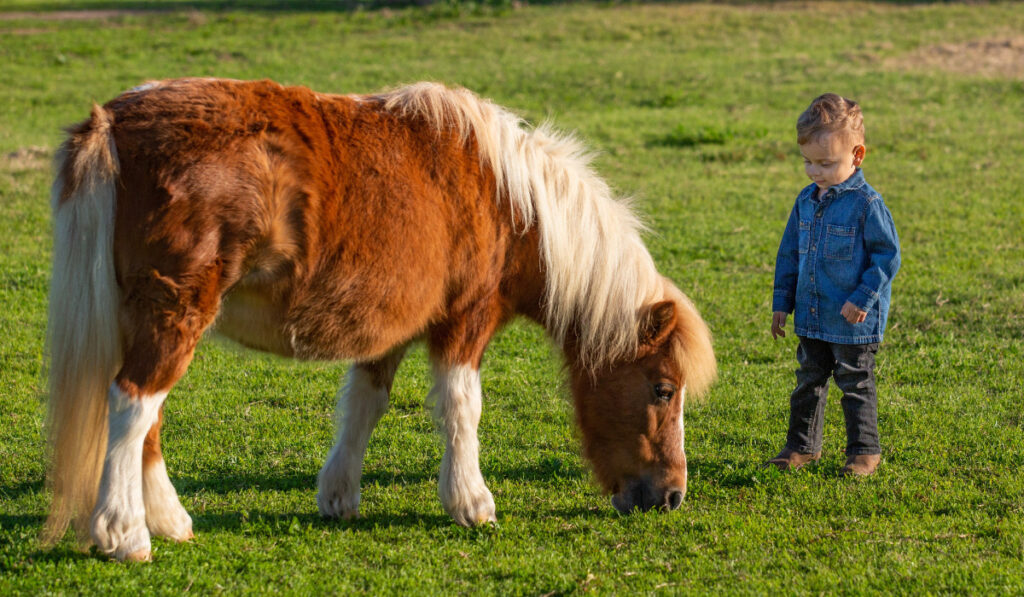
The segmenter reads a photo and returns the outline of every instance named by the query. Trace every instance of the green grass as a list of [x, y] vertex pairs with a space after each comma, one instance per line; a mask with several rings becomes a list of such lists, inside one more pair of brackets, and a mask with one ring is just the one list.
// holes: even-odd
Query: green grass
[[[232, 3], [189, 2], [190, 10], [63, 21], [40, 15], [2, 19], [4, 10], [140, 7], [138, 2], [43, 3], [19, 0], [0, 10], [0, 302], [0, 593], [498, 593], [502, 594], [773, 593], [1020, 594], [1024, 589], [1024, 217], [1019, 196], [1024, 184], [1024, 82], [893, 66], [896, 60], [921, 47], [1024, 35], [1021, 5], [575, 5], [521, 8], [447, 4], [412, 10], [334, 12], [307, 2], [302, 10], [209, 10]], [[64, 126], [86, 117], [89, 107], [145, 80], [176, 76], [267, 78], [329, 92], [365, 92], [425, 78], [467, 86], [537, 122], [547, 118], [580, 134], [600, 155], [596, 166], [618, 190], [633, 196], [652, 227], [647, 242], [660, 267], [694, 298], [714, 331], [721, 375], [706, 401], [687, 407], [690, 490], [683, 509], [668, 515], [618, 516], [594, 487], [580, 455], [557, 355], [537, 327], [517, 322], [497, 336], [485, 359], [481, 466], [497, 502], [499, 527], [465, 530], [448, 521], [435, 494], [442, 444], [423, 405], [430, 379], [422, 349], [414, 350], [399, 372], [391, 408], [370, 443], [365, 470], [361, 521], [325, 523], [316, 514], [315, 478], [332, 436], [331, 411], [344, 364], [294, 363], [242, 351], [225, 342], [207, 340], [167, 403], [164, 443], [170, 474], [195, 522], [196, 540], [181, 545], [155, 539], [151, 565], [119, 565], [76, 551], [70, 537], [50, 552], [35, 540], [45, 514], [42, 372], [49, 262], [48, 160]], [[815, 467], [790, 476], [758, 468], [783, 442], [794, 363], [795, 339], [772, 342], [769, 331], [773, 259], [795, 193], [806, 183], [794, 139], [794, 119], [813, 97], [829, 89], [855, 98], [865, 107], [869, 151], [864, 170], [895, 216], [905, 260], [895, 283], [890, 325], [878, 364], [883, 465], [875, 477], [854, 482], [837, 478], [845, 441], [837, 392], [830, 395], [824, 459]]]

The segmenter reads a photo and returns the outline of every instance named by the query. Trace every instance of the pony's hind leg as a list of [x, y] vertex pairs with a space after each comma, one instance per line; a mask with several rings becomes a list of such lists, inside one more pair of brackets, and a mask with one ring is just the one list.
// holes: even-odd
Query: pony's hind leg
[[395, 373], [404, 355], [405, 348], [401, 347], [378, 361], [353, 364], [347, 377], [347, 382], [339, 393], [335, 414], [338, 425], [336, 440], [319, 475], [317, 501], [320, 514], [325, 517], [347, 519], [357, 516], [360, 499], [360, 481], [364, 457], [371, 433], [387, 409], [390, 392]]
[[[119, 560], [148, 560], [152, 555], [146, 508], [147, 503], [154, 503], [155, 493], [145, 498], [146, 475], [144, 449], [148, 435], [160, 419], [160, 409], [170, 389], [186, 370], [201, 334], [213, 319], [219, 297], [219, 266], [214, 266], [188, 277], [189, 285], [180, 284], [154, 271], [143, 279], [134, 279], [127, 284], [121, 316], [124, 341], [124, 357], [122, 366], [109, 390], [108, 442], [96, 505], [90, 523], [91, 537], [100, 550]], [[163, 486], [165, 506], [169, 482], [164, 485], [151, 454], [149, 480]]]
[[163, 408], [161, 407], [157, 420], [149, 430], [143, 444], [142, 473], [143, 497], [146, 525], [151, 534], [166, 537], [179, 542], [188, 540], [193, 537], [191, 517], [181, 505], [176, 492], [168, 476], [160, 445], [160, 436]]
[[108, 441], [97, 501], [90, 523], [91, 538], [100, 550], [119, 560], [141, 561], [150, 559], [151, 548], [149, 535], [145, 522], [142, 481], [142, 446], [148, 430], [155, 422], [167, 392], [133, 396], [115, 382], [108, 391]]

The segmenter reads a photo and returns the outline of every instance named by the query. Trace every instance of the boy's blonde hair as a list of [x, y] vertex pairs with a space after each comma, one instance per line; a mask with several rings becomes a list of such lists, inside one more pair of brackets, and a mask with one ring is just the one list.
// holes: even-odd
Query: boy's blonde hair
[[809, 106], [799, 117], [797, 123], [797, 142], [802, 145], [826, 134], [840, 132], [851, 141], [857, 144], [863, 144], [865, 138], [862, 112], [857, 102], [833, 93], [826, 93], [814, 99]]

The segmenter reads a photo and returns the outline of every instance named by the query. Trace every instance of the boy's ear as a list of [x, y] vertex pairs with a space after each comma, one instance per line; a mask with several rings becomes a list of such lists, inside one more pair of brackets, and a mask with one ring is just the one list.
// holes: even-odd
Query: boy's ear
[[854, 166], [860, 166], [864, 159], [866, 151], [865, 145], [858, 145], [854, 147], [853, 152], [854, 156], [853, 163]]

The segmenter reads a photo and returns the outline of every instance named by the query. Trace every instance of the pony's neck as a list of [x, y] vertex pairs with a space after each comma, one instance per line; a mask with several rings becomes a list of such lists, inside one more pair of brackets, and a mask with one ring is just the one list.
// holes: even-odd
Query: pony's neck
[[[571, 368], [589, 371], [635, 352], [641, 306], [663, 299], [663, 281], [638, 236], [610, 239], [599, 233], [590, 237], [586, 243], [577, 238], [568, 248], [577, 251], [556, 253], [557, 262], [545, 259], [542, 237], [545, 228], [541, 219], [522, 235], [514, 235], [507, 262], [519, 264], [503, 283], [504, 293], [518, 314], [536, 321], [561, 348]], [[560, 280], [551, 280], [550, 275], [562, 275]], [[602, 222], [598, 229], [607, 228], [608, 222]], [[602, 266], [609, 266], [607, 271], [596, 271]], [[579, 271], [571, 270], [578, 263]]]
[[417, 84], [379, 96], [387, 109], [424, 118], [441, 130], [455, 130], [464, 138], [474, 135], [481, 163], [492, 169], [500, 201], [507, 200], [513, 229], [535, 244], [537, 256], [531, 255], [539, 270], [534, 277], [521, 276], [529, 288], [525, 293], [510, 289], [534, 301], [535, 281], [543, 280], [540, 316], [524, 305], [518, 306], [524, 313], [540, 320], [556, 342], [565, 345], [571, 333], [577, 336], [579, 359], [594, 366], [635, 351], [639, 307], [660, 297], [662, 282], [640, 237], [642, 226], [626, 202], [615, 198], [606, 183], [590, 169], [590, 155], [575, 137], [555, 131], [545, 125], [530, 130], [519, 117], [462, 89], [452, 90], [436, 84]]

